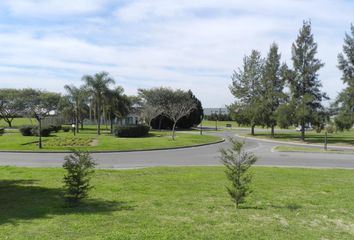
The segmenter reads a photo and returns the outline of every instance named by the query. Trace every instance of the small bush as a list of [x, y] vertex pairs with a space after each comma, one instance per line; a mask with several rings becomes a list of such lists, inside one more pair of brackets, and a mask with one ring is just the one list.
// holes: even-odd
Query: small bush
[[114, 132], [117, 137], [142, 137], [148, 135], [149, 131], [150, 131], [150, 127], [145, 125], [130, 125], [126, 126], [120, 126], [116, 127], [115, 132]]
[[32, 130], [33, 128], [33, 126], [29, 125], [24, 125], [19, 128], [20, 132], [23, 136], [33, 136]]
[[[42, 137], [46, 137], [50, 136], [50, 135], [52, 131], [53, 130], [49, 127], [42, 127], [41, 130], [41, 135]], [[39, 136], [39, 128], [40, 127], [36, 126], [34, 128], [33, 126], [31, 133], [32, 131], [32, 135], [37, 136]]]
[[62, 128], [62, 126], [60, 125], [49, 125], [49, 127], [51, 130], [51, 131], [56, 133], [60, 131]]
[[94, 171], [95, 163], [93, 159], [88, 152], [82, 152], [74, 150], [73, 153], [65, 157], [65, 161], [62, 167], [68, 172], [64, 177], [64, 181], [65, 197], [68, 203], [73, 204], [77, 204], [83, 199], [87, 197], [88, 191], [92, 188], [90, 184], [90, 177]]
[[64, 132], [68, 132], [72, 129], [69, 127], [65, 126], [61, 128], [63, 131]]
[[1, 136], [5, 133], [5, 129], [4, 128], [0, 128], [0, 136]]

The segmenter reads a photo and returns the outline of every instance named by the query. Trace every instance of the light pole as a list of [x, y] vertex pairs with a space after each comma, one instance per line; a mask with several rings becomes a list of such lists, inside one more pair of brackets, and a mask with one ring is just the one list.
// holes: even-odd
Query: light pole
[[75, 137], [76, 135], [76, 130], [75, 127], [76, 129], [76, 125], [74, 122], [72, 125], [72, 130]]
[[41, 132], [42, 128], [42, 119], [44, 118], [42, 114], [40, 114], [38, 115], [39, 129], [38, 133], [39, 137], [39, 148], [42, 149], [42, 130]]

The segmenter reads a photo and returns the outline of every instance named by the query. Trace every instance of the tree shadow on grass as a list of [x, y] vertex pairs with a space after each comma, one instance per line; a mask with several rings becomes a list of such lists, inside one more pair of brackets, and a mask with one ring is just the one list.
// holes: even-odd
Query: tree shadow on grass
[[107, 201], [96, 199], [91, 199], [83, 201], [79, 206], [71, 207], [64, 202], [62, 189], [40, 187], [36, 185], [37, 181], [31, 180], [0, 180], [0, 225], [7, 223], [11, 223], [15, 225], [21, 221], [42, 218], [49, 218], [53, 215], [78, 214], [109, 214], [114, 211], [128, 210], [132, 210], [135, 208], [126, 202], [111, 201]]

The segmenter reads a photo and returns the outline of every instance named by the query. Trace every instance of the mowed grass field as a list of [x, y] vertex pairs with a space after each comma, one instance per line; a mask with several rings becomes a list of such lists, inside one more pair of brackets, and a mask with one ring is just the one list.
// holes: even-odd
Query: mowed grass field
[[77, 208], [69, 208], [63, 203], [61, 187], [64, 171], [60, 169], [37, 169], [6, 167], [0, 167], [0, 239], [16, 240], [21, 239], [41, 240], [50, 239], [203, 239], [335, 239], [354, 239], [354, 172], [349, 170], [272, 168], [256, 167], [252, 169], [254, 175], [253, 192], [241, 209], [235, 210], [234, 205], [230, 200], [225, 188], [227, 183], [223, 167], [203, 167], [153, 168], [133, 170], [97, 170], [92, 179], [93, 189], [88, 200]]
[[[12, 128], [18, 128], [23, 125], [36, 125], [37, 123], [36, 119], [32, 118], [15, 118], [12, 123]], [[2, 119], [0, 119], [0, 128], [7, 128], [9, 124]]]
[[[141, 150], [161, 148], [169, 148], [190, 146], [221, 141], [221, 138], [215, 136], [194, 134], [192, 133], [177, 133], [176, 141], [171, 139], [171, 132], [166, 132], [152, 131], [148, 136], [139, 138], [118, 138], [105, 131], [99, 136], [96, 133], [95, 129], [86, 129], [75, 136], [74, 136], [72, 132], [63, 132], [53, 133], [50, 137], [42, 137], [43, 147], [42, 151], [66, 151], [73, 148], [81, 150], [94, 151], [128, 150]], [[23, 136], [17, 131], [9, 131], [0, 137], [0, 151], [5, 150], [38, 151], [38, 137], [34, 136]]]
[[[253, 137], [283, 141], [302, 142], [300, 138], [302, 133], [296, 131], [292, 132], [283, 132], [277, 131], [275, 133], [275, 137], [271, 139], [270, 131], [256, 131], [254, 136], [249, 135], [251, 134], [246, 134], [246, 136]], [[328, 133], [327, 138], [328, 144], [339, 145], [354, 146], [354, 129], [350, 130], [352, 131], [348, 131], [333, 133]], [[314, 131], [309, 131], [305, 133], [305, 143], [316, 144], [324, 144], [325, 132], [317, 133]]]

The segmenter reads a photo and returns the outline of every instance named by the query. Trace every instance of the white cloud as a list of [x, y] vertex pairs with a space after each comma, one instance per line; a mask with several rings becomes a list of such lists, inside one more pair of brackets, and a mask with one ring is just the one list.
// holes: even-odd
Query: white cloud
[[[342, 87], [339, 71], [336, 67], [336, 58], [343, 42], [344, 32], [348, 30], [352, 16], [351, 10], [354, 5], [347, 1], [293, 0], [279, 1], [274, 0], [260, 1], [223, 0], [129, 1], [113, 9], [111, 0], [98, 1], [92, 0], [62, 1], [55, 0], [41, 1], [30, 0], [26, 1], [7, 1], [7, 7], [14, 21], [0, 26], [0, 86], [23, 87], [23, 83], [62, 92], [62, 85], [72, 82], [79, 85], [81, 75], [104, 70], [109, 71], [130, 94], [136, 93], [136, 88], [163, 85], [193, 90], [202, 101], [204, 106], [215, 107], [230, 103], [233, 99], [228, 89], [231, 74], [234, 68], [240, 66], [243, 56], [255, 48], [261, 50], [264, 56], [273, 40], [278, 42], [284, 58], [289, 63], [291, 44], [295, 39], [303, 19], [312, 19], [315, 39], [319, 44], [319, 57], [327, 64], [320, 75], [325, 89], [333, 98]], [[39, 16], [50, 19], [34, 25], [24, 25], [15, 20], [31, 20]], [[58, 16], [72, 17], [84, 15], [74, 22], [57, 23]]]
[[5, 1], [9, 8], [9, 10], [14, 16], [21, 17], [37, 17], [35, 18], [51, 17], [67, 15], [71, 15], [91, 13], [102, 9], [104, 4], [107, 1], [103, 0], [98, 1], [96, 0], [74, 0], [70, 1], [56, 0], [9, 0]]

